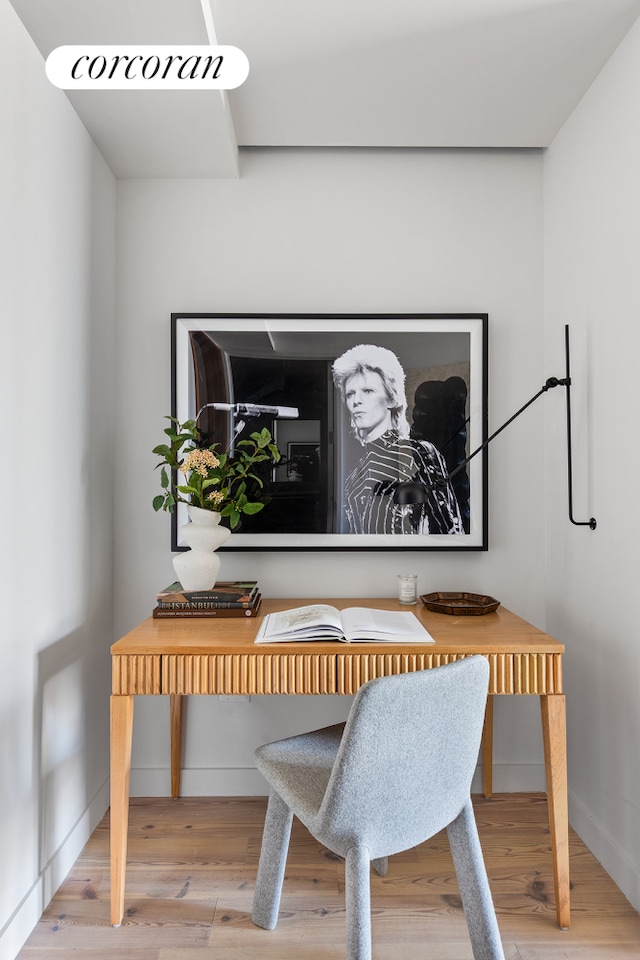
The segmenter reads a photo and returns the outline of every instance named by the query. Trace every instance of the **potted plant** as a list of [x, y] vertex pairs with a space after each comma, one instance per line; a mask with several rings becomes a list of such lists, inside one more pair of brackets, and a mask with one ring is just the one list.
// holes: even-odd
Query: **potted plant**
[[[237, 441], [234, 451], [219, 451], [218, 444], [203, 445], [196, 421], [191, 419], [181, 423], [175, 417], [167, 417], [171, 424], [165, 429], [168, 441], [155, 447], [152, 452], [159, 457], [160, 480], [162, 492], [153, 498], [153, 509], [173, 512], [179, 502], [186, 503], [190, 521], [181, 531], [191, 550], [173, 558], [174, 567], [185, 590], [210, 590], [215, 583], [220, 562], [214, 551], [228, 539], [231, 531], [237, 527], [243, 515], [255, 515], [264, 508], [268, 498], [262, 494], [264, 483], [256, 469], [261, 464], [279, 462], [280, 453], [267, 429], [252, 433], [248, 438]], [[228, 526], [219, 524], [222, 518], [227, 520]], [[172, 472], [176, 480], [172, 484]]]

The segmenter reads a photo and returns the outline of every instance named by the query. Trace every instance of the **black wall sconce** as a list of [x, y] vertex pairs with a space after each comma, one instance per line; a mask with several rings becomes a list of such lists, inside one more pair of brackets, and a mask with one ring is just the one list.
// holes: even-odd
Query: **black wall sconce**
[[[542, 388], [521, 407], [462, 462], [443, 479], [448, 482], [467, 465], [475, 456], [488, 447], [491, 442], [543, 394], [558, 386], [565, 386], [566, 410], [568, 505], [569, 520], [575, 526], [587, 526], [592, 530], [596, 530], [597, 522], [594, 517], [584, 521], [575, 520], [573, 513], [573, 476], [572, 451], [571, 406], [570, 392], [571, 386], [569, 332], [569, 327], [565, 324], [565, 378], [548, 377]], [[423, 484], [412, 481], [397, 484], [394, 494], [394, 501], [399, 504], [418, 504], [426, 500], [426, 491]]]

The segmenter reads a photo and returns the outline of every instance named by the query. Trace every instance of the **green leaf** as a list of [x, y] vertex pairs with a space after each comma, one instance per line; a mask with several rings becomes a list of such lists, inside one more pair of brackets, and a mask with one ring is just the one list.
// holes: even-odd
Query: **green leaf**
[[166, 490], [169, 486], [169, 477], [165, 466], [163, 466], [161, 470], [160, 481], [161, 479], [161, 487]]
[[163, 507], [165, 499], [164, 495], [158, 495], [153, 498], [153, 509], [157, 512]]
[[245, 514], [252, 515], [256, 514], [264, 508], [265, 504], [261, 502], [248, 502], [243, 506], [242, 510]]
[[240, 513], [234, 511], [231, 515], [230, 524], [231, 529], [234, 529], [238, 524], [240, 520]]
[[152, 453], [164, 457], [170, 457], [172, 454], [171, 448], [167, 444], [162, 444], [153, 448]]

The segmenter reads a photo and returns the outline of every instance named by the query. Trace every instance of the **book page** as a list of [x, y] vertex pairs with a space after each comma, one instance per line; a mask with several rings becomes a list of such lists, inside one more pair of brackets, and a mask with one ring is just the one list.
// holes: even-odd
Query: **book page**
[[327, 636], [342, 637], [343, 631], [339, 611], [331, 605], [323, 604], [313, 604], [297, 608], [269, 614], [262, 626], [256, 641], [285, 640], [289, 639]]
[[412, 611], [392, 611], [369, 608], [351, 607], [341, 612], [345, 635], [350, 642], [364, 641], [368, 640], [381, 641], [385, 640], [403, 642], [409, 641], [428, 642], [435, 642]]

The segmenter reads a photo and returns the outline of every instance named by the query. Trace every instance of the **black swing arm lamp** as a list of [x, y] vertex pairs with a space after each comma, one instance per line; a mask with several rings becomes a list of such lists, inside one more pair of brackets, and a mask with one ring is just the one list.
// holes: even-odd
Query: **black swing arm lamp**
[[592, 530], [596, 530], [597, 522], [594, 517], [584, 521], [575, 520], [573, 513], [573, 477], [572, 454], [571, 405], [570, 393], [571, 387], [569, 333], [569, 327], [565, 324], [565, 359], [566, 369], [564, 378], [549, 377], [542, 388], [521, 407], [448, 475], [447, 479], [450, 479], [463, 469], [470, 460], [483, 450], [507, 427], [541, 396], [550, 390], [558, 386], [565, 386], [566, 410], [568, 502], [569, 521], [576, 526], [587, 526]]

